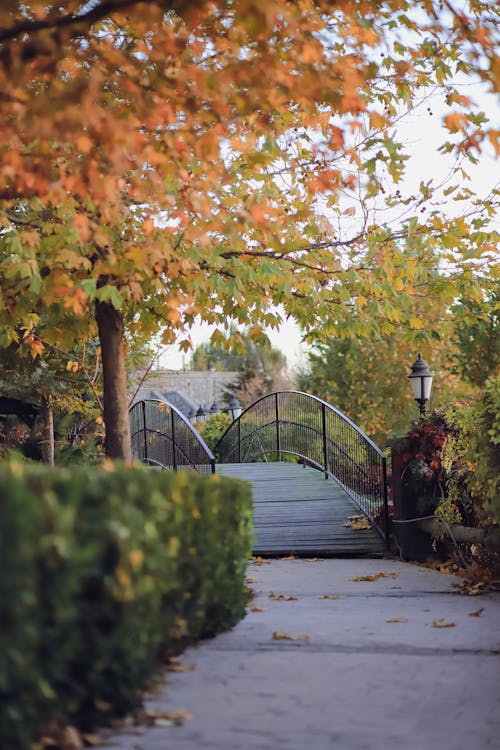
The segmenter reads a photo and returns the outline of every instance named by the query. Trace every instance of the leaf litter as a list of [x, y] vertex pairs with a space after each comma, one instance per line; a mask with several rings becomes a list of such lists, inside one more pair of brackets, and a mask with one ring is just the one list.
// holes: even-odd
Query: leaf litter
[[337, 594], [324, 594], [316, 596], [319, 599], [332, 599], [330, 600], [342, 599], [346, 598], [345, 595]]
[[381, 578], [397, 578], [399, 575], [399, 573], [385, 572], [380, 572], [373, 575], [368, 575], [360, 576], [350, 579], [355, 582], [370, 581], [370, 582], [379, 580]]
[[273, 600], [286, 601], [294, 601], [298, 600], [298, 597], [293, 595], [288, 595], [281, 593], [277, 593], [273, 591], [270, 591], [268, 597]]
[[297, 634], [293, 635], [279, 631], [274, 631], [271, 637], [275, 640], [300, 641], [310, 641], [310, 636], [306, 634]]
[[471, 617], [480, 617], [483, 611], [484, 611], [484, 607], [482, 607], [474, 611], [468, 613], [468, 616]]
[[366, 516], [362, 515], [355, 515], [353, 516], [349, 516], [344, 524], [345, 527], [349, 527], [354, 531], [371, 529], [372, 526]]

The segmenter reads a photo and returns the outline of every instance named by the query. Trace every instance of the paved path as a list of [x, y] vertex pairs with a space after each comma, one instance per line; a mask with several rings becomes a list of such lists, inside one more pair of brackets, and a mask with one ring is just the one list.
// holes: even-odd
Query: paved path
[[[251, 612], [235, 629], [186, 652], [182, 663], [195, 666], [192, 672], [167, 674], [167, 682], [146, 704], [152, 710], [189, 710], [195, 716], [182, 724], [124, 731], [110, 736], [105, 747], [109, 750], [377, 750], [497, 750], [500, 746], [500, 595], [491, 593], [475, 597], [459, 596], [451, 586], [452, 577], [393, 560], [326, 559], [317, 561], [273, 560], [270, 564], [250, 565], [248, 574], [256, 594], [253, 604], [266, 610]], [[307, 635], [309, 640], [273, 640], [274, 631], [294, 635]], [[352, 581], [356, 576], [373, 575], [381, 572], [393, 574], [373, 581]], [[295, 601], [269, 597], [270, 592], [298, 597]], [[432, 622], [441, 620], [456, 626], [437, 628]], [[343, 598], [322, 599], [325, 594]], [[479, 617], [469, 614], [483, 608]], [[393, 617], [404, 621], [388, 622]]]
[[246, 480], [252, 482], [254, 505], [254, 525], [255, 535], [254, 554], [264, 554], [281, 555], [293, 552], [302, 555], [353, 555], [384, 554], [385, 546], [381, 536], [374, 528], [355, 531], [346, 523], [349, 516], [355, 516], [361, 513], [344, 489], [333, 479], [326, 480], [323, 473], [310, 467], [286, 462], [217, 464], [217, 473]]

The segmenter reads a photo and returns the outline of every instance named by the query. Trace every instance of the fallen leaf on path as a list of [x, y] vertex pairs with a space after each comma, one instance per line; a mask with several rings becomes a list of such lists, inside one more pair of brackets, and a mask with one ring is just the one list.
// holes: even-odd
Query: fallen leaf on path
[[318, 599], [341, 599], [345, 598], [345, 595], [334, 594], [334, 595], [326, 594], [317, 596]]
[[246, 578], [246, 584], [251, 584], [259, 582], [259, 579], [255, 578]]
[[262, 612], [267, 611], [267, 607], [252, 606], [248, 609], [253, 612]]
[[182, 673], [191, 672], [195, 670], [196, 667], [193, 665], [187, 665], [185, 666], [181, 664], [173, 664], [167, 666], [167, 672]]
[[468, 613], [469, 616], [472, 617], [479, 617], [482, 613], [484, 610], [484, 608], [482, 607], [474, 611]]
[[186, 720], [194, 718], [193, 712], [187, 711], [158, 711], [145, 709], [145, 710], [141, 712], [142, 717], [150, 724], [160, 726], [177, 725], [181, 724]]
[[400, 575], [397, 573], [393, 573], [382, 572], [372, 575], [360, 576], [350, 579], [355, 582], [366, 581], [376, 581], [382, 578], [396, 578]]
[[86, 733], [82, 733], [82, 739], [86, 747], [93, 747], [103, 743], [103, 737], [96, 734]]
[[268, 565], [272, 564], [270, 560], [264, 559], [261, 557], [256, 557], [251, 559], [251, 564], [256, 565]]
[[354, 516], [349, 516], [346, 521], [344, 525], [345, 527], [349, 527], [353, 530], [358, 530], [371, 529], [372, 527], [369, 521], [366, 516], [360, 515]]
[[315, 557], [313, 558], [302, 558], [302, 561], [305, 562], [309, 563], [314, 562], [319, 562], [323, 559]]
[[386, 620], [387, 623], [404, 623], [408, 622], [408, 618], [404, 617], [391, 617]]
[[457, 626], [452, 622], [448, 622], [442, 618], [441, 618], [433, 620], [432, 626], [436, 628], [451, 628]]
[[461, 594], [469, 596], [475, 596], [490, 591], [500, 591], [500, 580], [490, 579], [479, 580], [481, 581], [466, 579], [458, 583], [452, 583], [451, 586], [458, 589]]
[[281, 560], [293, 560], [297, 559], [295, 555], [287, 555], [289, 556], [285, 556], [278, 558]]
[[286, 601], [293, 601], [298, 600], [298, 597], [291, 595], [286, 595], [281, 593], [277, 593], [273, 591], [269, 592], [269, 598], [273, 600]]
[[96, 734], [86, 733], [82, 733], [81, 737], [86, 747], [91, 747], [99, 745], [103, 743], [103, 737]]
[[309, 641], [310, 637], [305, 634], [301, 634], [293, 635], [278, 631], [274, 631], [271, 637], [275, 640], [279, 640], [302, 641]]

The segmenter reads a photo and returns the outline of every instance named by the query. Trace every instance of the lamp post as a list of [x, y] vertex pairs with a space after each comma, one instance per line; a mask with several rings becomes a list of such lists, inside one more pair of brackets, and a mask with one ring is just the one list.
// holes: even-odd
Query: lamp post
[[229, 413], [231, 417], [232, 421], [234, 421], [242, 414], [242, 409], [241, 405], [235, 396], [233, 396], [230, 401], [228, 406], [229, 408]]
[[200, 405], [197, 411], [195, 416], [196, 422], [203, 423], [205, 420], [206, 415], [203, 409], [202, 405]]
[[434, 373], [430, 371], [428, 366], [419, 353], [416, 360], [412, 366], [411, 371], [408, 377], [410, 380], [414, 399], [416, 400], [419, 405], [420, 414], [425, 416], [426, 410], [426, 404], [430, 397]]

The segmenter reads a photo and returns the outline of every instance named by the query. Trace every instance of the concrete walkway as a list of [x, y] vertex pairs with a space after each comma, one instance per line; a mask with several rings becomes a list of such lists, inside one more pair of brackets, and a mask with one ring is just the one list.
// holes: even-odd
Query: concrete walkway
[[[152, 711], [189, 711], [194, 715], [180, 725], [159, 720], [163, 726], [125, 729], [106, 738], [106, 750], [360, 750], [426, 750], [433, 747], [448, 750], [497, 750], [500, 746], [500, 594], [490, 593], [474, 597], [460, 596], [450, 585], [458, 579], [394, 560], [329, 559], [316, 561], [274, 560], [267, 564], [250, 564], [248, 575], [256, 596], [246, 618], [233, 630], [187, 651], [181, 663], [195, 667], [191, 672], [166, 674], [166, 683], [146, 703]], [[375, 580], [358, 581], [354, 578], [387, 573]], [[288, 640], [279, 635], [298, 636], [298, 640]]]

